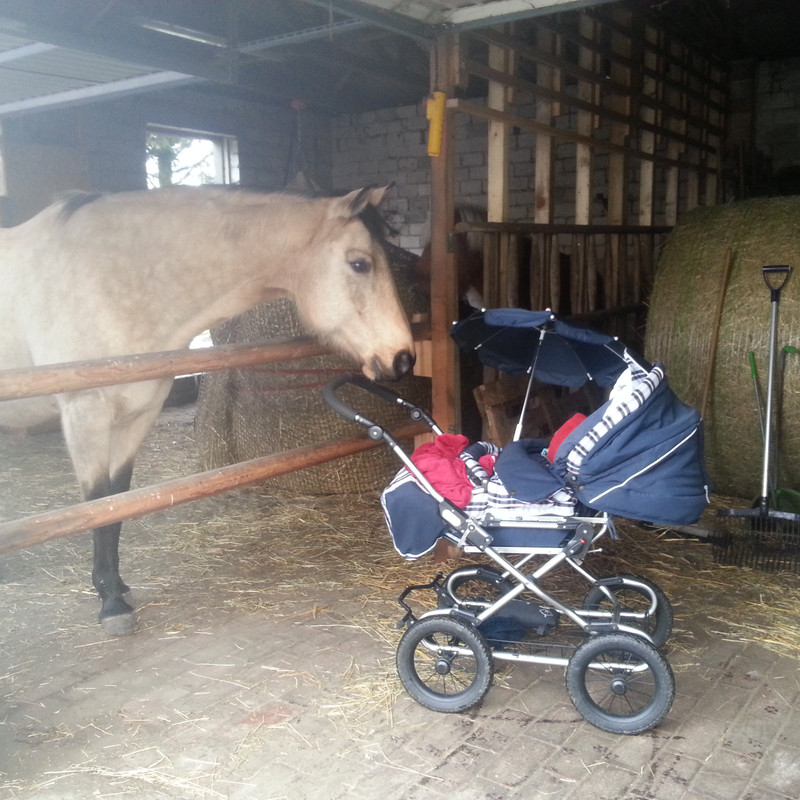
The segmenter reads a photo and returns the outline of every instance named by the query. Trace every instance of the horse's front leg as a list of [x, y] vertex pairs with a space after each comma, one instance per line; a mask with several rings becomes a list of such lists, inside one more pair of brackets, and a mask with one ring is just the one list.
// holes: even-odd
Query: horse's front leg
[[[114, 398], [119, 392], [114, 386], [107, 390], [89, 390], [59, 397], [63, 432], [84, 499], [88, 501], [129, 490], [131, 481], [134, 455], [138, 442], [127, 448], [119, 447], [117, 427], [114, 422]], [[119, 542], [121, 523], [116, 523], [94, 530], [94, 556], [92, 578], [101, 599], [100, 621], [105, 631], [114, 635], [123, 635], [133, 632], [135, 625], [133, 609], [122, 597], [129, 590], [119, 575]]]
[[[93, 583], [101, 599], [101, 608], [99, 619], [106, 633], [113, 635], [126, 635], [132, 633], [135, 627], [135, 617], [132, 608], [122, 597], [130, 590], [120, 577], [119, 568], [119, 543], [121, 528], [121, 521], [93, 530], [94, 555], [92, 577]], [[106, 490], [100, 489], [91, 492], [99, 497], [126, 491], [131, 487], [132, 465], [127, 466], [111, 481]]]

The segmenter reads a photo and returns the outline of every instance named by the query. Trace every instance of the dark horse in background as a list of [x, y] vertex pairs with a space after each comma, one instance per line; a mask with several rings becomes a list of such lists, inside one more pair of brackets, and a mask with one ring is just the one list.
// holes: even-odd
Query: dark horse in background
[[[0, 314], [6, 325], [0, 344], [0, 370], [185, 348], [201, 332], [259, 304], [284, 295], [294, 299], [307, 330], [360, 362], [367, 378], [395, 379], [410, 371], [414, 361], [412, 335], [389, 272], [377, 209], [387, 189], [360, 189], [342, 197], [309, 199], [285, 194], [264, 194], [209, 187], [133, 192], [110, 195], [73, 195], [17, 227], [0, 230]], [[163, 379], [0, 403], [0, 426], [11, 430], [39, 426], [58, 416], [84, 499], [89, 500], [129, 490], [135, 455], [169, 391], [172, 379]], [[123, 635], [135, 629], [134, 611], [122, 596], [129, 590], [119, 575], [120, 522], [94, 530], [93, 581], [102, 601], [100, 619], [106, 632]]]

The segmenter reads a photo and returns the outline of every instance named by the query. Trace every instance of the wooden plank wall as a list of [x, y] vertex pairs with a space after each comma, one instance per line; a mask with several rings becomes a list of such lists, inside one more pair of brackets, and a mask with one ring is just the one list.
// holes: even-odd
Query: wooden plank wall
[[[459, 364], [447, 332], [456, 312], [453, 231], [483, 234], [485, 305], [542, 308], [580, 317], [636, 345], [643, 335], [643, 307], [652, 283], [659, 245], [681, 212], [698, 204], [716, 204], [727, 98], [727, 69], [659, 29], [638, 2], [554, 14], [481, 30], [445, 33], [432, 54], [432, 90], [446, 92], [445, 149], [432, 166], [432, 246], [437, 254], [432, 290], [433, 413], [447, 431], [460, 429]], [[454, 224], [453, 147], [449, 139], [459, 114], [487, 122], [486, 224]], [[510, 165], [520, 158], [513, 146], [524, 137], [529, 138], [533, 177], [524, 191], [511, 180]]]
[[[725, 67], [690, 49], [655, 26], [632, 5], [564, 13], [461, 35], [460, 84], [465, 87], [485, 82], [487, 102], [483, 104], [466, 95], [448, 100], [449, 110], [488, 121], [487, 195], [489, 223], [508, 223], [510, 132], [533, 132], [535, 141], [531, 155], [534, 165], [528, 230], [496, 228], [486, 234], [486, 305], [522, 305], [584, 315], [642, 304], [649, 292], [660, 239], [685, 208], [717, 202], [719, 152], [725, 117], [727, 82]], [[566, 232], [552, 225], [583, 226]]]

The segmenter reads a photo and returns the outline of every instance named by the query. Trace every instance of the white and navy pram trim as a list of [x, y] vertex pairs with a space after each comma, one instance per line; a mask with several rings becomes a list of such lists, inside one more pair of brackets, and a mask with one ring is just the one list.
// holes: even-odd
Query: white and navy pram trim
[[649, 373], [625, 350], [624, 356], [629, 368], [623, 372], [611, 391], [607, 410], [603, 415], [577, 442], [570, 450], [566, 460], [566, 469], [569, 475], [577, 476], [585, 459], [599, 441], [624, 419], [642, 407], [665, 376], [664, 369], [656, 364]]
[[[458, 456], [465, 463], [469, 478], [473, 485], [469, 501], [464, 507], [464, 511], [479, 524], [487, 527], [502, 522], [518, 522], [557, 517], [568, 518], [575, 513], [576, 499], [568, 489], [561, 487], [548, 496], [536, 502], [528, 502], [517, 497], [503, 482], [496, 473], [490, 475], [475, 456], [496, 458], [501, 450], [489, 442], [476, 442]], [[387, 525], [395, 548], [400, 555], [409, 560], [420, 558], [432, 550], [445, 527], [439, 515], [436, 503], [410, 471], [404, 467], [394, 477], [380, 497]]]

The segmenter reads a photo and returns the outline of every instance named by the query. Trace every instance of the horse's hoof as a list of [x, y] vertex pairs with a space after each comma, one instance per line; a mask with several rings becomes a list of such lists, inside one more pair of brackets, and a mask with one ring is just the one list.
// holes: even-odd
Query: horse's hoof
[[111, 616], [103, 617], [100, 620], [104, 632], [113, 636], [123, 636], [132, 634], [135, 631], [136, 621], [134, 613], [125, 613]]

